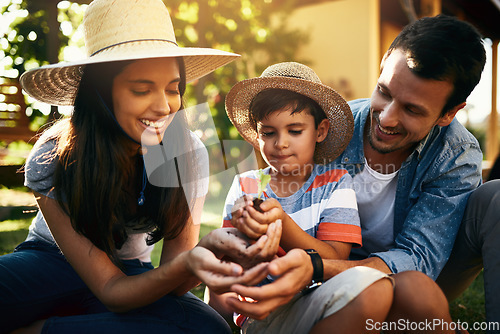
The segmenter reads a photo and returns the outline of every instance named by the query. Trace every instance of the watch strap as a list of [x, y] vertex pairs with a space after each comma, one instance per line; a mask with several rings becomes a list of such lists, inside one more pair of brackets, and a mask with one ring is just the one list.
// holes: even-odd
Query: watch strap
[[306, 249], [305, 252], [310, 256], [313, 268], [312, 284], [318, 283], [322, 283], [324, 279], [324, 275], [323, 262], [321, 258], [321, 257], [316, 250], [312, 249]]

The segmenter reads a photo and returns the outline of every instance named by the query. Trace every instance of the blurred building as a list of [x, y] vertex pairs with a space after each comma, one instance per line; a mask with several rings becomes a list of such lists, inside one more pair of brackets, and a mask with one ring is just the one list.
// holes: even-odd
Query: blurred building
[[[290, 21], [294, 28], [300, 28], [310, 32], [310, 40], [299, 49], [296, 57], [309, 61], [309, 65], [317, 72], [323, 82], [333, 87], [348, 99], [370, 97], [378, 77], [380, 61], [391, 42], [412, 17], [434, 16], [440, 13], [456, 16], [471, 23], [478, 28], [484, 37], [493, 40], [492, 54], [493, 58], [492, 79], [492, 110], [488, 123], [485, 156], [488, 160], [494, 160], [499, 151], [499, 143], [497, 105], [497, 53], [500, 34], [500, 0], [354, 0], [306, 0], [298, 2], [302, 5], [295, 10]], [[277, 5], [281, 0], [273, 0]]]

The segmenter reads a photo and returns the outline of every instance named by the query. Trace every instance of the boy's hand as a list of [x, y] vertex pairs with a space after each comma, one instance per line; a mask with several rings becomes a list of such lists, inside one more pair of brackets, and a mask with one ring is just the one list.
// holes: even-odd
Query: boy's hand
[[261, 212], [257, 211], [253, 206], [253, 201], [246, 201], [245, 207], [237, 210], [233, 216], [232, 222], [233, 226], [246, 235], [251, 239], [256, 239], [265, 234], [267, 231], [269, 225], [279, 219], [282, 220], [286, 215], [277, 199], [270, 198], [263, 201], [260, 205]]
[[[253, 199], [251, 196], [245, 195], [237, 199], [232, 208], [231, 216], [232, 214], [231, 222], [232, 226], [238, 228], [238, 219], [242, 218], [242, 215], [245, 210], [246, 205], [247, 206], [252, 205], [252, 201]], [[244, 233], [243, 231], [240, 232]]]

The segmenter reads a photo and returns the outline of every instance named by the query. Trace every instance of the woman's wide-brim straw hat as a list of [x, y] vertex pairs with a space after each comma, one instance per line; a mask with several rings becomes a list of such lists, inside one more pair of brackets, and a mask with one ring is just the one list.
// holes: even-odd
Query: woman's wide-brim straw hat
[[250, 104], [254, 97], [260, 92], [267, 89], [281, 89], [293, 91], [311, 98], [319, 104], [325, 113], [330, 124], [327, 136], [322, 142], [316, 145], [314, 157], [315, 163], [324, 164], [332, 161], [342, 153], [352, 138], [353, 130], [353, 116], [349, 106], [343, 97], [330, 87], [323, 84], [315, 72], [307, 66], [296, 62], [285, 62], [272, 65], [265, 69], [261, 76], [241, 81], [232, 87], [226, 98], [226, 110], [229, 118], [244, 139], [258, 149], [259, 145], [257, 132], [250, 118]]
[[225, 51], [208, 48], [179, 47], [176, 42], [174, 30], [168, 10], [162, 0], [94, 0], [85, 11], [83, 23], [85, 43], [88, 57], [80, 61], [54, 64], [45, 66], [25, 72], [20, 79], [23, 89], [31, 96], [39, 101], [55, 105], [72, 105], [80, 82], [83, 67], [90, 64], [128, 60], [134, 60], [163, 57], [183, 57], [185, 64], [187, 82], [195, 80], [236, 59], [239, 55]]

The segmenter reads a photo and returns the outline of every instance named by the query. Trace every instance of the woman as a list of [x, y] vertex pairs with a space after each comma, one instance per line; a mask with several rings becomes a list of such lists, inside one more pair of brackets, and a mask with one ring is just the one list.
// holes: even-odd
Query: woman
[[[20, 80], [26, 92], [41, 101], [58, 105], [75, 105], [70, 118], [58, 122], [39, 139], [26, 163], [26, 185], [33, 190], [40, 210], [33, 222], [26, 241], [17, 247], [14, 253], [0, 257], [0, 332], [33, 333], [138, 333], [161, 330], [170, 333], [199, 331], [202, 323], [204, 333], [222, 333], [231, 331], [224, 320], [212, 309], [188, 292], [202, 280], [217, 291], [224, 291], [235, 282], [254, 284], [265, 276], [265, 263], [243, 273], [242, 267], [234, 263], [219, 261], [227, 253], [240, 254], [241, 258], [251, 258], [266, 247], [274, 247], [279, 239], [279, 227], [250, 247], [231, 230], [216, 230], [198, 243], [200, 216], [207, 184], [198, 180], [206, 176], [206, 154], [201, 143], [185, 128], [180, 110], [186, 82], [196, 79], [235, 59], [238, 55], [211, 49], [177, 47], [168, 12], [161, 0], [95, 0], [85, 11], [84, 25], [88, 59], [77, 63], [50, 65], [25, 73]], [[175, 159], [166, 157], [160, 166], [145, 168], [143, 155], [156, 146], [162, 152], [180, 152]], [[164, 238], [159, 268], [154, 269], [150, 262], [151, 245]]]

